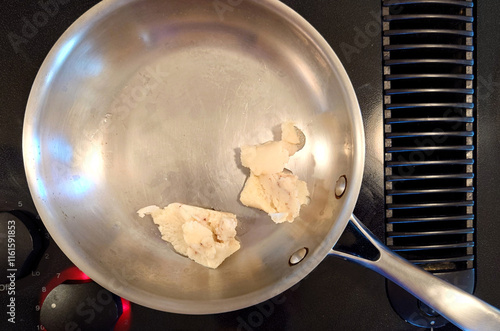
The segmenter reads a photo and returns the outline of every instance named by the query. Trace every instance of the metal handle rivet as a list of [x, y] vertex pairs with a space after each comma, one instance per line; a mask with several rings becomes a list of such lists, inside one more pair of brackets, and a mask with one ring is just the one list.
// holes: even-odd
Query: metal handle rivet
[[336, 183], [335, 190], [335, 195], [337, 199], [339, 199], [344, 195], [347, 185], [347, 179], [345, 175], [341, 175], [343, 176], [340, 176]]
[[301, 262], [306, 256], [308, 252], [308, 248], [304, 247], [299, 249], [290, 256], [289, 263], [292, 266], [297, 264]]

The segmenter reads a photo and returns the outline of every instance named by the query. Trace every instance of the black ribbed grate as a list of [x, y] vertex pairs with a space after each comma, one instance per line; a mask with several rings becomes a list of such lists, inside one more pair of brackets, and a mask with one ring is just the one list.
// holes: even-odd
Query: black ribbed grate
[[384, 1], [383, 14], [384, 98], [384, 119], [386, 186], [386, 241], [389, 247], [404, 257], [432, 271], [453, 271], [473, 268], [474, 252], [474, 100], [473, 21], [471, 1], [414, 1]]
[[[383, 2], [384, 115], [386, 214], [386, 243], [391, 249], [412, 262], [471, 291], [474, 285], [475, 234], [474, 200], [475, 139], [474, 72], [474, 21], [472, 1], [426, 0], [387, 1]], [[407, 296], [400, 290], [389, 284], [388, 293], [394, 308], [405, 320], [423, 327], [435, 327], [445, 324], [446, 320], [436, 315], [422, 313], [422, 304]]]

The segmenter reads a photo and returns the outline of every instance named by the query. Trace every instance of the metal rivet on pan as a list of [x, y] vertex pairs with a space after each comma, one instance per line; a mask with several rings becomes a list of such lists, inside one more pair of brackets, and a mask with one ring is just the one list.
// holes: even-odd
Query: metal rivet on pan
[[308, 252], [308, 248], [304, 247], [299, 249], [290, 256], [289, 263], [292, 266], [297, 264], [301, 262], [306, 256]]
[[337, 199], [341, 198], [344, 194], [347, 186], [347, 179], [345, 175], [343, 175], [337, 180], [335, 188], [335, 195]]

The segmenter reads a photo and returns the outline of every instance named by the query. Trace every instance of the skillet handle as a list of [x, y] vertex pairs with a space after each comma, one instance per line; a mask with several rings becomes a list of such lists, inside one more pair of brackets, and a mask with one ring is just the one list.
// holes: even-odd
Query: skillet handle
[[353, 214], [347, 227], [340, 240], [331, 251], [330, 254], [356, 263], [375, 271], [398, 285], [432, 308], [455, 325], [465, 330], [500, 330], [500, 310], [472, 295], [429, 273], [398, 256], [378, 240]]

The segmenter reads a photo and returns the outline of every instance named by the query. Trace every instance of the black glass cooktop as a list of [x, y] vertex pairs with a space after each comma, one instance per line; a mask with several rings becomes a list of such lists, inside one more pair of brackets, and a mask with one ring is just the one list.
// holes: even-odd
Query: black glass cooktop
[[[156, 311], [123, 300], [100, 288], [74, 267], [48, 235], [41, 224], [31, 199], [24, 174], [21, 145], [23, 116], [30, 89], [38, 69], [52, 46], [69, 25], [98, 1], [84, 0], [69, 0], [13, 1], [1, 0], [0, 23], [0, 241], [5, 249], [1, 251], [0, 290], [0, 330], [41, 330], [40, 316], [52, 326], [52, 330], [77, 330], [80, 321], [91, 330], [145, 330], [149, 329], [184, 330], [419, 330], [395, 314], [387, 297], [385, 279], [369, 270], [333, 257], [327, 257], [313, 272], [297, 285], [271, 300], [250, 308], [222, 314], [195, 316], [174, 314]], [[365, 125], [367, 146], [364, 181], [355, 213], [381, 240], [385, 240], [383, 106], [383, 85], [381, 1], [319, 0], [312, 1], [286, 0], [287, 4], [309, 21], [326, 39], [342, 61], [351, 79], [359, 100]], [[500, 205], [497, 200], [500, 181], [500, 119], [497, 111], [500, 106], [500, 62], [498, 58], [500, 43], [500, 10], [494, 1], [483, 0], [475, 7], [476, 57], [476, 106], [477, 116], [476, 149], [477, 155], [475, 259], [476, 281], [475, 294], [495, 306], [500, 306], [500, 283], [496, 280], [499, 272], [500, 232]], [[16, 271], [10, 271], [8, 243], [10, 220], [16, 220]], [[55, 294], [67, 295], [67, 311], [53, 317], [47, 305], [56, 304]], [[216, 0], [228, 7], [237, 1]], [[440, 330], [457, 330], [449, 324]]]

